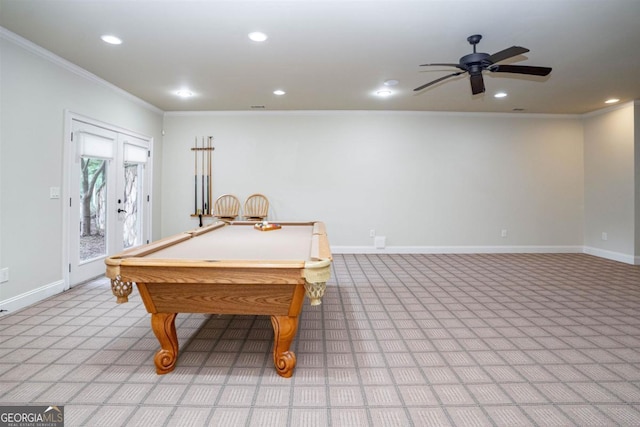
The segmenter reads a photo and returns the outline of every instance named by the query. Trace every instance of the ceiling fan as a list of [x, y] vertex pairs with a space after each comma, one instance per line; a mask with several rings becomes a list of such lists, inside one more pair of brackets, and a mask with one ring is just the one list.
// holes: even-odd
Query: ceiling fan
[[440, 63], [422, 64], [419, 66], [442, 66], [455, 67], [461, 70], [432, 81], [414, 89], [414, 91], [420, 91], [426, 88], [449, 78], [465, 73], [469, 73], [472, 93], [473, 95], [485, 92], [485, 88], [482, 73], [484, 71], [523, 74], [541, 76], [546, 76], [550, 73], [552, 69], [548, 67], [527, 66], [519, 65], [497, 65], [496, 63], [530, 51], [529, 49], [518, 46], [513, 46], [498, 52], [491, 55], [486, 53], [476, 52], [476, 46], [483, 37], [480, 35], [471, 35], [466, 39], [473, 47], [473, 53], [464, 56], [460, 59], [458, 64], [452, 63]]

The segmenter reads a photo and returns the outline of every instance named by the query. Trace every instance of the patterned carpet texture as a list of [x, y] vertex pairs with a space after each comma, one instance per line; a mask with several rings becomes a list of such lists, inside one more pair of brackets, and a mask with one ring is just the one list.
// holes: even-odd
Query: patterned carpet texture
[[117, 305], [105, 278], [97, 279], [17, 312], [0, 316], [0, 405], [63, 405], [66, 426], [305, 426], [635, 426], [640, 425], [640, 267], [580, 254], [539, 254], [353, 255], [335, 255], [331, 280], [321, 306], [305, 305], [292, 350], [297, 354], [297, 366], [292, 379], [280, 378], [274, 370], [271, 352], [273, 333], [268, 316], [180, 314], [176, 321], [181, 350], [175, 372], [156, 376], [153, 357], [159, 346], [136, 288], [128, 304]]

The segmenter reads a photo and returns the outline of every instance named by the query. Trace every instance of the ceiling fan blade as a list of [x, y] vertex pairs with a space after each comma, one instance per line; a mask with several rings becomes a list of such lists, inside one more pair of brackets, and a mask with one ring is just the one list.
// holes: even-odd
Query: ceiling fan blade
[[541, 76], [547, 76], [552, 70], [552, 68], [546, 67], [531, 66], [511, 65], [498, 65], [488, 68], [492, 72], [502, 72], [511, 73], [532, 75]]
[[523, 47], [517, 46], [513, 46], [508, 48], [501, 51], [495, 53], [484, 59], [492, 64], [493, 64], [515, 56], [529, 52], [529, 49]]
[[449, 63], [432, 63], [428, 64], [422, 64], [419, 66], [443, 66], [454, 67], [459, 68], [459, 64]]
[[451, 77], [459, 75], [465, 73], [462, 71], [450, 74], [432, 81], [414, 89], [414, 91], [420, 91], [426, 88], [442, 81]]
[[483, 78], [481, 73], [477, 73], [479, 74], [474, 74], [470, 76], [470, 80], [472, 92], [473, 96], [474, 95], [485, 92], [485, 88]]

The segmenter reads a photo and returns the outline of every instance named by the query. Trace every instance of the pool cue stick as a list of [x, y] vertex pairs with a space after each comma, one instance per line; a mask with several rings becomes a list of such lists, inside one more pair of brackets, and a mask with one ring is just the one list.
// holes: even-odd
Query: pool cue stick
[[[202, 153], [202, 186], [201, 190], [202, 198], [202, 211], [203, 215], [206, 211], [205, 210], [205, 198], [204, 196], [205, 192], [204, 183], [205, 185], [205, 181], [204, 172], [205, 174], [204, 165], [204, 151]], [[204, 146], [205, 146], [204, 141], [204, 136], [202, 139], [202, 150], [204, 150]]]
[[[208, 156], [206, 159], [206, 166], [207, 164], [206, 172], [207, 176], [206, 177], [206, 191], [205, 193], [207, 202], [205, 205], [206, 210], [205, 210], [204, 214], [209, 214], [210, 208], [209, 187], [209, 175], [208, 160]], [[202, 152], [204, 157], [207, 153], [208, 147], [208, 142], [206, 148], [204, 148], [204, 136], [203, 138], [203, 149], [206, 150]]]
[[197, 193], [198, 195], [197, 186], [197, 180], [198, 182], [197, 175], [198, 171], [197, 152], [198, 154], [197, 147], [197, 137], [195, 137], [194, 158], [195, 158], [194, 171], [194, 214], [197, 214], [198, 209], [197, 208]]
[[[208, 155], [208, 196], [209, 200], [212, 200], [212, 153], [213, 149], [212, 142], [213, 137], [209, 135], [208, 145], [208, 149], [209, 149], [207, 153]], [[210, 211], [211, 209], [211, 205], [209, 205]]]

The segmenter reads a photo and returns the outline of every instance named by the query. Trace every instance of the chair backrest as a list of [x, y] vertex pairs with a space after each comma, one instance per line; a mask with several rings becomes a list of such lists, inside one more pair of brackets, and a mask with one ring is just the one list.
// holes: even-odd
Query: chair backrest
[[246, 200], [244, 204], [243, 212], [243, 216], [247, 219], [253, 219], [262, 220], [267, 217], [269, 208], [269, 202], [267, 198], [262, 194], [256, 193], [249, 196]]
[[227, 219], [236, 219], [239, 213], [240, 205], [240, 201], [236, 196], [229, 194], [224, 194], [217, 198], [214, 204], [214, 210], [213, 214], [215, 217]]

